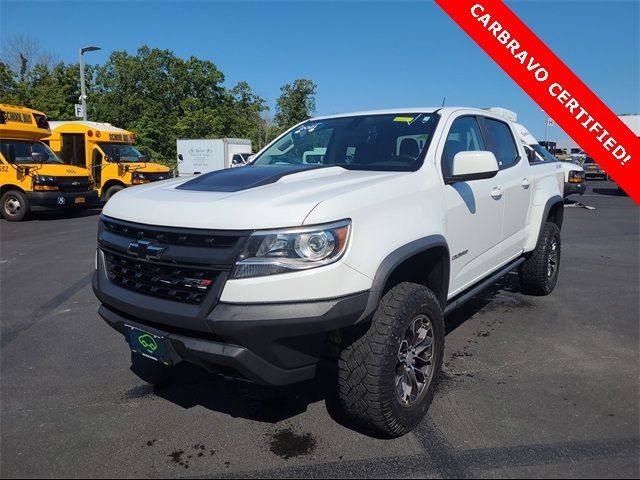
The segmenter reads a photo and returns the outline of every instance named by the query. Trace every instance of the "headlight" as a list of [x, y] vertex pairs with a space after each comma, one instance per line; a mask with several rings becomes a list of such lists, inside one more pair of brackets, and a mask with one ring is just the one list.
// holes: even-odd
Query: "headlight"
[[280, 230], [260, 231], [254, 232], [250, 237], [246, 247], [235, 267], [231, 278], [246, 278], [298, 271], [328, 265], [339, 260], [345, 252], [349, 239], [351, 224], [350, 219], [330, 224]]
[[569, 177], [568, 179], [569, 183], [582, 183], [584, 180], [584, 172], [582, 171], [570, 171], [569, 173]]
[[149, 175], [145, 175], [145, 173], [141, 172], [134, 172], [133, 175], [132, 180], [132, 184], [136, 185], [141, 184], [149, 183], [151, 181], [149, 177]]
[[33, 178], [33, 191], [55, 191], [59, 190], [58, 183], [58, 178], [54, 176], [35, 175]]
[[33, 182], [34, 184], [43, 185], [54, 185], [58, 183], [58, 178], [54, 176], [35, 175], [33, 178]]

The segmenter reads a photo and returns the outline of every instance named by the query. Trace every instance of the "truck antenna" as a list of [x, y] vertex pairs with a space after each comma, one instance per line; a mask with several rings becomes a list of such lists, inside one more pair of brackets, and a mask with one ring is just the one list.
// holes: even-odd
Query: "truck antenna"
[[441, 107], [444, 107], [446, 100], [446, 95], [443, 99]]

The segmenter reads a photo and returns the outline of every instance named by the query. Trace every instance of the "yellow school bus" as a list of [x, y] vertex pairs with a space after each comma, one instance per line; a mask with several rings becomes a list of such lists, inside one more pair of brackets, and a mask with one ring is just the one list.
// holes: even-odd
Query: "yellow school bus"
[[21, 221], [33, 210], [53, 208], [58, 209], [81, 208], [97, 203], [97, 195], [92, 177], [86, 168], [66, 164], [41, 140], [51, 134], [45, 113], [24, 107], [0, 104], [0, 212], [7, 221]]
[[148, 155], [143, 155], [134, 146], [135, 134], [107, 123], [84, 121], [50, 121], [52, 135], [45, 139], [56, 153], [66, 162], [73, 165], [89, 168], [93, 175], [101, 201], [108, 201], [114, 194], [128, 186], [142, 184], [171, 178], [172, 174], [167, 166], [148, 162]]

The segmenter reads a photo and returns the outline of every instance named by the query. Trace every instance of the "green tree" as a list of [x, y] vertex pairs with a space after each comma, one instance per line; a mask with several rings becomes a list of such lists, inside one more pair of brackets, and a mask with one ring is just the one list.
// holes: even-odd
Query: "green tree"
[[281, 87], [281, 94], [277, 101], [277, 108], [274, 120], [277, 126], [282, 130], [289, 128], [294, 125], [311, 117], [314, 112], [316, 107], [315, 98], [317, 86], [313, 81], [306, 79], [297, 79], [293, 83], [287, 84]]
[[17, 86], [13, 73], [8, 65], [4, 62], [0, 62], [0, 102], [5, 103], [14, 103], [14, 97]]
[[[224, 75], [212, 62], [192, 57], [186, 60], [175, 56], [171, 51], [142, 46], [133, 55], [123, 51], [113, 51], [105, 65], [85, 66], [88, 100], [88, 115], [91, 120], [106, 122], [136, 133], [138, 146], [142, 149], [147, 148], [153, 160], [169, 164], [175, 164], [176, 138], [203, 138], [236, 137], [250, 139], [255, 148], [261, 148], [284, 129], [309, 117], [315, 109], [316, 84], [309, 80], [301, 79], [282, 87], [276, 117], [271, 121], [265, 99], [254, 93], [247, 81], [240, 82], [231, 88], [224, 88]], [[23, 105], [44, 111], [51, 119], [74, 119], [74, 106], [79, 96], [79, 64], [55, 63], [53, 55], [42, 52], [37, 43], [25, 38], [16, 39], [19, 49], [2, 54], [9, 60], [0, 62], [0, 102]]]

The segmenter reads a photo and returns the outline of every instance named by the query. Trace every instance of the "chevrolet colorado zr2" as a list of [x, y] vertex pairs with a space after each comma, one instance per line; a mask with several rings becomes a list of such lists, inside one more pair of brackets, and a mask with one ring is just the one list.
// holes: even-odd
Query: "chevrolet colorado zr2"
[[559, 162], [529, 162], [513, 123], [498, 113], [474, 108], [418, 108], [357, 113], [313, 118], [291, 128], [258, 153], [248, 166], [128, 188], [110, 198], [99, 221], [97, 263], [92, 287], [100, 301], [99, 315], [126, 338], [132, 352], [133, 370], [157, 383], [179, 362], [188, 362], [218, 373], [268, 385], [285, 385], [314, 378], [321, 359], [334, 357], [338, 392], [345, 411], [364, 427], [387, 436], [401, 436], [419, 424], [431, 402], [443, 361], [446, 313], [517, 267], [523, 293], [549, 295], [557, 283], [561, 250], [560, 231], [563, 219], [563, 174]]

